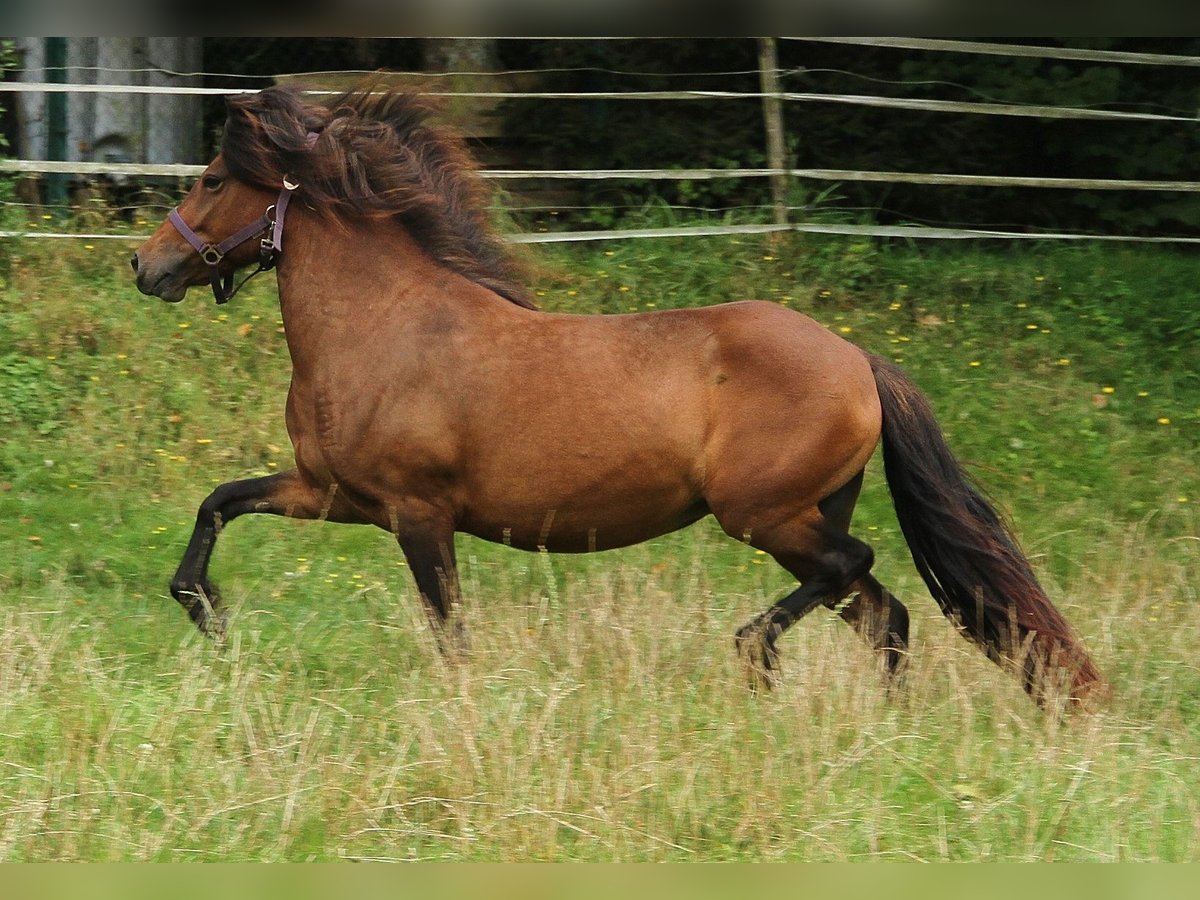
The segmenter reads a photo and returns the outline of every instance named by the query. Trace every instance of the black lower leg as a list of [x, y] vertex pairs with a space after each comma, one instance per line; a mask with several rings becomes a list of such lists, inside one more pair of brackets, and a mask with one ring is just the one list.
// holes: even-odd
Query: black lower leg
[[857, 583], [860, 593], [838, 611], [841, 618], [853, 627], [871, 647], [880, 653], [889, 676], [898, 677], [903, 671], [907, 658], [909, 615], [906, 607], [871, 576], [867, 575]]
[[[252, 512], [291, 514], [297, 512], [296, 496], [306, 496], [296, 491], [298, 476], [294, 471], [227, 483], [215, 489], [200, 506], [192, 535], [170, 587], [171, 594], [187, 611], [192, 621], [205, 633], [219, 632], [223, 627], [223, 618], [217, 614], [220, 604], [219, 594], [208, 578], [208, 568], [218, 535], [224, 526], [237, 517]], [[306, 506], [299, 514], [310, 513]]]
[[439, 538], [429, 536], [407, 537], [400, 540], [402, 550], [413, 575], [429, 618], [440, 650], [445, 654], [466, 648], [467, 642], [465, 626], [455, 617], [459, 594], [453, 534]]
[[786, 630], [819, 605], [835, 603], [846, 595], [855, 581], [868, 572], [873, 561], [873, 553], [869, 546], [845, 534], [826, 535], [827, 550], [817, 558], [800, 559], [779, 555], [775, 558], [786, 568], [802, 580], [803, 584], [739, 630], [736, 636], [736, 646], [748, 658], [755, 684], [769, 685], [772, 671], [777, 668], [778, 655], [776, 647], [777, 640]]
[[778, 666], [777, 639], [793, 624], [822, 602], [825, 595], [823, 586], [811, 580], [783, 598], [766, 611], [737, 630], [735, 637], [735, 645], [739, 654], [746, 659], [751, 669], [752, 687], [770, 687], [771, 674]]
[[219, 527], [206, 516], [200, 514], [183, 558], [171, 582], [170, 593], [186, 610], [193, 623], [206, 633], [220, 629], [219, 620], [213, 616], [220, 603], [218, 592], [208, 579], [207, 571]]

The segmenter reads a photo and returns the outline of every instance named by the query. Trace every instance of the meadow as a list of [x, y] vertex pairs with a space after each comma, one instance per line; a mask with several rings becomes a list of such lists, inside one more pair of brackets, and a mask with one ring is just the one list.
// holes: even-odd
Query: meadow
[[772, 694], [751, 695], [733, 648], [733, 631], [790, 588], [786, 573], [707, 523], [629, 550], [581, 556], [530, 555], [465, 538], [458, 544], [472, 653], [452, 665], [441, 659], [393, 538], [372, 529], [246, 516], [223, 533], [212, 571], [233, 611], [224, 643], [200, 637], [166, 591], [201, 500], [218, 483], [291, 466], [282, 410], [290, 371], [270, 275], [221, 308], [200, 288], [176, 307], [136, 294], [123, 241], [6, 241], [0, 272], [0, 860], [1200, 860], [1200, 316], [1193, 254], [1156, 247], [1013, 245], [947, 247], [799, 237], [621, 241], [537, 250], [532, 277], [544, 309], [608, 314], [763, 297], [799, 309], [858, 344], [900, 361], [929, 395], [953, 447], [1010, 517], [1040, 577], [1113, 684], [1113, 699], [1096, 713], [1061, 716], [1033, 706], [1015, 683], [954, 632], [923, 588], [899, 533], [877, 459], [872, 464], [854, 530], [876, 548], [876, 572], [914, 614], [907, 687], [888, 695], [872, 655], [836, 616], [817, 611], [782, 640], [783, 680]]

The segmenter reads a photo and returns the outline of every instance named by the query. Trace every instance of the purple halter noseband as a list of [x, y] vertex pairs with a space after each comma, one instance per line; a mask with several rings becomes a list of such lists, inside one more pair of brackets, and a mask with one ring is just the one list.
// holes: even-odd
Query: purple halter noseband
[[[196, 251], [209, 267], [210, 281], [216, 304], [224, 304], [230, 300], [249, 279], [275, 266], [282, 251], [282, 235], [286, 211], [292, 195], [300, 185], [285, 175], [278, 198], [258, 219], [216, 244], [207, 243], [184, 221], [177, 206], [170, 211], [168, 219], [181, 235]], [[218, 265], [227, 253], [261, 233], [258, 268], [235, 286], [233, 273], [221, 276]], [[310, 150], [320, 135], [311, 131], [307, 136], [307, 146]]]

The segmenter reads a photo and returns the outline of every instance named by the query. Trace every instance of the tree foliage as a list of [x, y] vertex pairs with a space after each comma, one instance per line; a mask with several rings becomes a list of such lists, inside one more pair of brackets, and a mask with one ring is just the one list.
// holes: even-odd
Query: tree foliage
[[[1194, 180], [1200, 145], [1198, 124], [1175, 122], [1058, 120], [886, 110], [818, 104], [796, 104], [789, 106], [788, 130], [795, 140], [798, 165], [854, 169], [1114, 179]], [[1163, 66], [1119, 65], [952, 53], [923, 53], [833, 45], [789, 44], [789, 64], [807, 66], [812, 72], [789, 79], [796, 89], [1144, 112], [1195, 117], [1200, 96], [1190, 70]], [[1117, 191], [846, 185], [841, 190], [851, 205], [863, 206], [881, 220], [913, 219], [937, 223], [1014, 225], [1104, 231], [1195, 233], [1200, 224], [1200, 201], [1188, 194]], [[1113, 50], [1196, 55], [1200, 50], [1197, 39], [1073, 39], [1069, 41], [1037, 40], [1031, 43]]]

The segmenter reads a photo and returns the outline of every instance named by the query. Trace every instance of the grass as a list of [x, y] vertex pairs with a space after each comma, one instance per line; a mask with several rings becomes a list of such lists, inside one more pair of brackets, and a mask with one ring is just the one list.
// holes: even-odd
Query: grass
[[785, 242], [712, 239], [621, 242], [545, 252], [534, 276], [544, 308], [612, 313], [763, 296], [805, 311], [864, 346], [897, 357], [931, 396], [952, 444], [1009, 512], [1052, 597], [1076, 626], [1117, 690], [1111, 705], [1094, 716], [1063, 719], [1037, 711], [1011, 682], [950, 630], [911, 569], [876, 462], [855, 525], [877, 549], [877, 572], [915, 614], [908, 689], [888, 698], [871, 655], [835, 617], [816, 613], [783, 639], [784, 682], [771, 696], [751, 696], [732, 650], [732, 631], [789, 588], [783, 572], [706, 524], [626, 551], [577, 557], [530, 556], [465, 538], [459, 547], [473, 653], [455, 666], [439, 658], [396, 546], [386, 533], [247, 516], [223, 535], [213, 572], [235, 610], [228, 640], [220, 647], [194, 634], [166, 590], [200, 500], [218, 482], [290, 466], [281, 412], [289, 371], [270, 283], [255, 284], [228, 307], [213, 307], [202, 290], [174, 308], [135, 294], [119, 248], [34, 240], [5, 245], [0, 312], [0, 860], [295, 860], [312, 859], [567, 860], [1200, 860], [1200, 671], [1200, 553], [1200, 328], [1191, 255], [1159, 249], [984, 247], [941, 249], [840, 239]]

